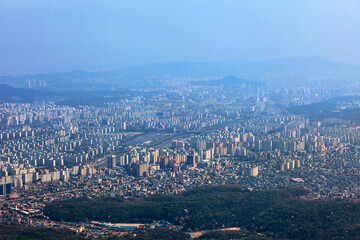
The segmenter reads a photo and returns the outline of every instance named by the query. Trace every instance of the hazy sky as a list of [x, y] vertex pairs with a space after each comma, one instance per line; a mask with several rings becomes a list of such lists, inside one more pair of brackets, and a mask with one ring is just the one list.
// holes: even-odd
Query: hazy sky
[[53, 71], [114, 69], [129, 66], [160, 62], [179, 61], [202, 62], [242, 60], [266, 60], [287, 57], [307, 57], [316, 56], [331, 60], [339, 61], [360, 65], [360, 0], [215, 0], [79, 0], [0, 0], [0, 74], [9, 73], [44, 72]]

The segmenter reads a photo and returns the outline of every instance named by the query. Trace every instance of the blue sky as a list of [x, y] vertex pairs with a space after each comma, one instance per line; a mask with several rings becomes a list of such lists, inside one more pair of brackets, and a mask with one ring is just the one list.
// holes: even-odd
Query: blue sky
[[60, 0], [0, 0], [0, 74], [9, 74], [59, 71], [116, 69], [129, 66], [151, 63], [178, 61], [201, 62], [248, 60], [260, 61], [288, 57], [320, 57], [330, 60], [344, 62], [360, 66], [360, 0], [177, 0]]

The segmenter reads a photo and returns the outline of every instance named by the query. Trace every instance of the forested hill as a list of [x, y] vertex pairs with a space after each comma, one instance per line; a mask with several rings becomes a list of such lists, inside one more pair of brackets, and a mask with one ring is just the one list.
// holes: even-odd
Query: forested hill
[[232, 227], [239, 227], [253, 233], [260, 233], [269, 238], [316, 239], [355, 239], [360, 238], [360, 204], [352, 202], [335, 200], [321, 201], [308, 201], [297, 198], [307, 192], [303, 189], [260, 191], [245, 192], [242, 188], [234, 186], [216, 186], [195, 189], [178, 196], [160, 195], [153, 196], [143, 199], [126, 200], [118, 198], [111, 198], [91, 200], [70, 200], [47, 205], [44, 213], [54, 220], [77, 221], [86, 221], [95, 220], [115, 222], [149, 222], [153, 220], [165, 220], [182, 227], [184, 231], [205, 230]]

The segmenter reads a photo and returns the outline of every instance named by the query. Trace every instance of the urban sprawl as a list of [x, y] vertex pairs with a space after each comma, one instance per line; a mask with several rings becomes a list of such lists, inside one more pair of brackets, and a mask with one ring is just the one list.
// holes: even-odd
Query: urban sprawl
[[[243, 85], [239, 90], [208, 86], [138, 90], [121, 101], [106, 103], [102, 106], [81, 105], [74, 107], [59, 105], [52, 102], [22, 103], [4, 103], [0, 105], [0, 166], [1, 222], [28, 226], [61, 227], [73, 229], [89, 236], [104, 234], [122, 233], [123, 229], [150, 228], [165, 223], [157, 222], [148, 225], [95, 222], [75, 223], [51, 221], [43, 213], [45, 204], [56, 201], [78, 198], [123, 197], [143, 197], [155, 194], [178, 194], [189, 189], [206, 185], [236, 184], [250, 190], [256, 190], [302, 186], [309, 190], [306, 199], [344, 198], [356, 200], [360, 198], [360, 126], [350, 121], [336, 118], [315, 119], [287, 112], [284, 106], [309, 104], [337, 95], [325, 88], [310, 89], [306, 88], [278, 90], [276, 102], [272, 97], [274, 93], [261, 85]], [[360, 102], [338, 102], [338, 110], [360, 107]]]

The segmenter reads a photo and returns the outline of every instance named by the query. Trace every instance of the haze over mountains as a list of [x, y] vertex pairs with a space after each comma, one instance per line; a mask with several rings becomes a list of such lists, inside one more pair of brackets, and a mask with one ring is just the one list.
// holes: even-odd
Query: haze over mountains
[[201, 81], [218, 79], [231, 75], [235, 76], [247, 81], [264, 82], [268, 87], [293, 86], [291, 85], [310, 86], [313, 84], [320, 84], [325, 81], [327, 85], [334, 84], [335, 87], [339, 84], [343, 86], [348, 84], [356, 86], [360, 71], [359, 67], [336, 62], [332, 62], [319, 58], [291, 58], [289, 59], [279, 59], [271, 61], [255, 62], [248, 61], [228, 62], [198, 63], [177, 62], [153, 64], [110, 71], [89, 72], [83, 71], [78, 71], [63, 73], [46, 73], [30, 75], [8, 76], [0, 76], [0, 83], [10, 85], [16, 87], [28, 87], [36, 89], [43, 89], [55, 91], [72, 90], [75, 88], [79, 90], [115, 90], [131, 88], [140, 88], [179, 85], [185, 85], [190, 81]]

